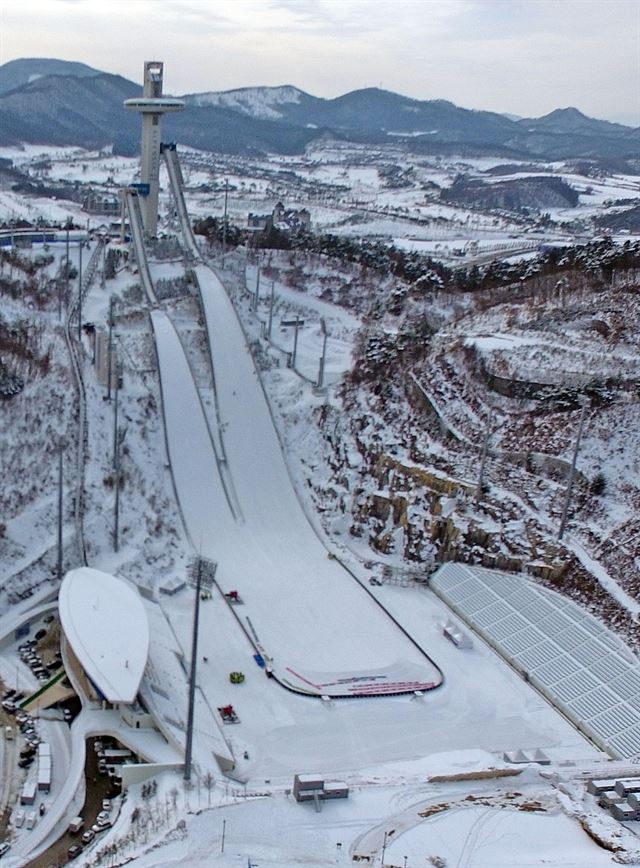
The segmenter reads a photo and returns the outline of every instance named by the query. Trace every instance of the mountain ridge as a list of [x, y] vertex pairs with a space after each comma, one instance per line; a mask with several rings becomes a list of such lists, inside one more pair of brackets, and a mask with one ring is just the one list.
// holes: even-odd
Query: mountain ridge
[[[590, 118], [574, 107], [557, 109], [540, 118], [513, 119], [494, 112], [461, 108], [444, 99], [419, 100], [374, 87], [361, 88], [330, 99], [313, 96], [289, 83], [275, 88], [258, 86], [183, 95], [190, 110], [165, 118], [166, 134], [193, 148], [231, 153], [300, 153], [317, 136], [375, 144], [393, 143], [424, 152], [458, 147], [483, 153], [504, 152], [548, 159], [573, 157], [592, 158], [640, 157], [640, 137], [634, 128]], [[0, 144], [23, 142], [100, 147], [113, 144], [117, 151], [134, 154], [139, 140], [137, 117], [123, 109], [122, 100], [140, 94], [141, 85], [83, 64], [52, 59], [27, 58], [0, 65]]]

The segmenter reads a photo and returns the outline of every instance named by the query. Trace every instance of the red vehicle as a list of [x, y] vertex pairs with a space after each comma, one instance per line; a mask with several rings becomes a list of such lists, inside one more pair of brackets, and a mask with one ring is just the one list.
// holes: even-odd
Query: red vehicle
[[224, 723], [238, 723], [239, 719], [232, 705], [225, 705], [227, 706], [219, 707], [218, 710]]

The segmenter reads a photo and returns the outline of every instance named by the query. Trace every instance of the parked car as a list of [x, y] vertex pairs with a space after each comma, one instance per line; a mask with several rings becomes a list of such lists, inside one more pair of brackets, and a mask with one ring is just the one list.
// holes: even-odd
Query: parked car
[[79, 857], [83, 849], [81, 845], [77, 844], [73, 844], [68, 850], [68, 859], [74, 859]]
[[95, 834], [105, 831], [112, 826], [111, 820], [108, 820], [100, 823], [96, 822], [91, 828]]
[[48, 614], [43, 618], [43, 622], [47, 624], [48, 624], [54, 621], [56, 615], [52, 614]]
[[39, 641], [45, 637], [47, 633], [47, 631], [44, 627], [35, 633], [34, 637], [36, 641]]
[[95, 837], [95, 833], [92, 829], [88, 829], [90, 830], [85, 831], [81, 837], [82, 843], [86, 845], [92, 842]]
[[96, 821], [98, 824], [103, 823], [110, 820], [110, 816], [108, 811], [101, 810], [96, 817]]
[[106, 812], [109, 815], [112, 808], [112, 803], [110, 799], [103, 799], [102, 802], [102, 812]]
[[0, 843], [0, 858], [5, 854], [7, 853], [11, 846], [9, 842], [4, 841]]

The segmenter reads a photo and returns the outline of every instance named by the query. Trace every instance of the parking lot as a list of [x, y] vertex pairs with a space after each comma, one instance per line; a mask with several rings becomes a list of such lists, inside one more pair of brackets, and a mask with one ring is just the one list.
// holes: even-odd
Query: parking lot
[[[74, 833], [68, 830], [42, 855], [28, 863], [28, 868], [58, 868], [70, 862], [69, 849], [76, 846], [81, 848], [78, 854], [100, 837], [101, 832], [92, 830], [100, 813], [108, 808], [107, 813], [109, 817], [113, 818], [117, 810], [117, 803], [113, 801], [119, 798], [121, 790], [107, 774], [101, 774], [99, 770], [99, 758], [96, 749], [96, 742], [100, 743], [99, 739], [89, 738], [87, 744], [85, 769], [86, 791], [85, 801], [78, 815], [82, 819], [82, 823]], [[110, 821], [101, 825], [105, 831], [111, 825]], [[106, 740], [102, 740], [103, 746], [113, 742]], [[89, 841], [87, 833], [92, 833]]]

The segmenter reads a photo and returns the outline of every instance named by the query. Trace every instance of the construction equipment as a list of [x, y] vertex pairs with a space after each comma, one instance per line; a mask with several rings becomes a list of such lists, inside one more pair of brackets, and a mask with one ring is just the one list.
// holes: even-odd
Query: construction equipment
[[224, 594], [226, 601], [233, 605], [241, 604], [243, 602], [239, 595], [238, 590], [232, 590]]
[[234, 724], [239, 723], [239, 719], [232, 705], [227, 705], [222, 707], [218, 707], [218, 711], [222, 719], [223, 723], [228, 724]]

